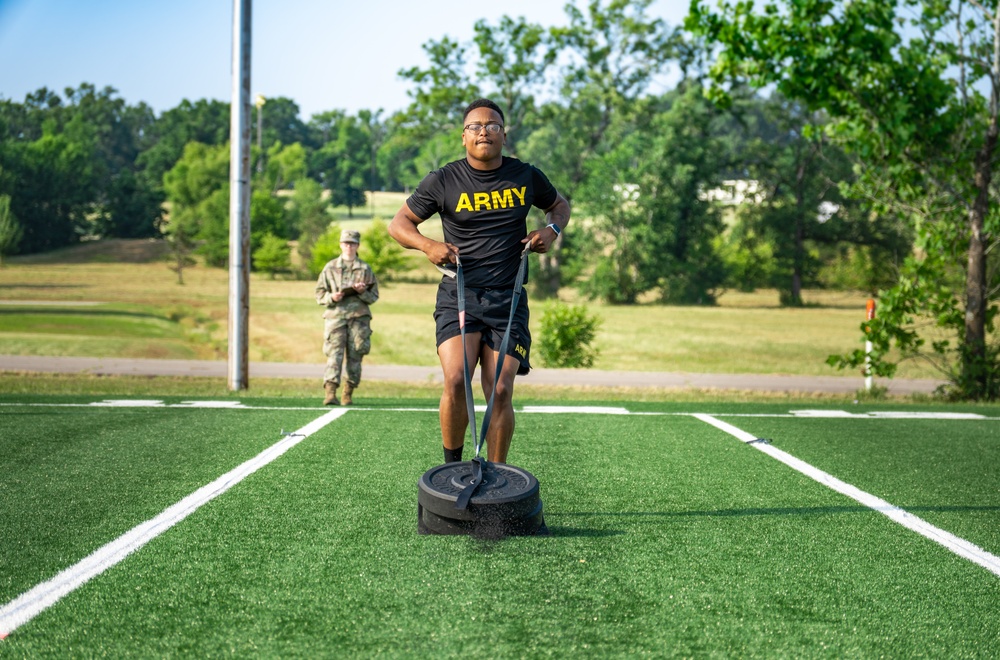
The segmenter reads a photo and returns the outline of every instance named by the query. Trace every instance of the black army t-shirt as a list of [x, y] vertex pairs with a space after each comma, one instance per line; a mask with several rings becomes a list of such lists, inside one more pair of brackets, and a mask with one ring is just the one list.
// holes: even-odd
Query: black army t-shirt
[[459, 248], [466, 286], [476, 288], [512, 288], [516, 279], [520, 254], [525, 246], [521, 242], [527, 235], [526, 220], [530, 207], [548, 208], [557, 200], [557, 191], [541, 171], [515, 158], [503, 157], [500, 168], [488, 171], [476, 170], [464, 159], [452, 162], [426, 176], [406, 202], [410, 209], [417, 217], [426, 220], [437, 212], [441, 216], [445, 240]]

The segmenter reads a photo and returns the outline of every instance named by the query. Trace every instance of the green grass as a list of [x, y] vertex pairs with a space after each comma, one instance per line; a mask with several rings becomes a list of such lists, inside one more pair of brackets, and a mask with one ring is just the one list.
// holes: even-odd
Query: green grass
[[179, 416], [176, 410], [74, 408], [47, 410], [29, 407], [3, 409], [3, 483], [5, 541], [0, 547], [0, 581], [0, 598], [6, 601], [63, 568], [68, 557], [81, 557], [93, 550], [92, 538], [116, 538], [141, 520], [150, 518], [186, 495], [276, 442], [281, 424], [305, 423], [316, 415], [288, 410], [282, 413], [254, 412], [245, 422], [270, 431], [251, 438], [228, 433], [229, 419], [215, 411], [190, 410]]
[[[0, 273], [0, 343], [3, 354], [172, 358], [225, 359], [228, 321], [228, 271], [199, 266], [187, 270], [181, 286], [165, 262], [154, 260], [163, 246], [155, 243], [117, 241], [103, 246], [91, 244], [43, 255], [10, 259]], [[597, 369], [745, 374], [751, 373], [858, 377], [827, 366], [826, 356], [848, 352], [860, 346], [865, 296], [859, 293], [808, 291], [804, 294], [811, 306], [798, 309], [780, 309], [775, 291], [725, 294], [717, 307], [682, 307], [655, 305], [611, 306], [582, 300], [568, 288], [559, 294], [563, 301], [587, 304], [588, 312], [602, 319], [595, 341]], [[313, 280], [270, 279], [252, 275], [250, 287], [250, 359], [254, 361], [322, 363], [322, 309], [315, 303]], [[373, 307], [372, 350], [365, 363], [437, 366], [432, 315], [436, 289], [434, 283], [388, 282], [380, 286], [381, 298]], [[940, 378], [940, 374], [924, 363], [904, 362], [897, 375], [902, 378]], [[545, 301], [532, 300], [531, 330], [537, 342]], [[421, 269], [415, 273], [431, 281], [436, 271], [416, 254]], [[110, 255], [125, 254], [132, 261], [106, 262]], [[151, 260], [141, 262], [143, 245]]]
[[[740, 427], [762, 437], [781, 438], [779, 446], [799, 458], [867, 491], [880, 493], [882, 498], [983, 547], [1000, 548], [1000, 492], [994, 484], [1000, 484], [1000, 428], [995, 420], [953, 422], [946, 420], [928, 420], [919, 425], [922, 433], [914, 433], [913, 425], [885, 419], [763, 420], [738, 420]], [[962, 483], [964, 475], [973, 475], [983, 490], [971, 489]], [[873, 471], [868, 463], [879, 468]]]
[[[926, 406], [920, 410], [972, 411], [995, 418], [987, 421], [907, 419], [794, 419], [787, 404], [606, 402], [653, 415], [520, 414], [510, 460], [539, 477], [551, 537], [487, 542], [468, 537], [427, 537], [416, 535], [416, 478], [441, 460], [435, 398], [377, 399], [346, 414], [32, 620], [0, 644], [0, 654], [14, 657], [219, 655], [449, 657], [635, 656], [794, 657], [995, 657], [1000, 651], [1000, 578], [687, 414], [704, 411], [773, 441], [775, 446], [999, 554], [997, 471], [1000, 453], [996, 406]], [[5, 600], [248, 458], [324, 411], [314, 400], [255, 398], [253, 406], [283, 406], [284, 410], [131, 409], [29, 405], [87, 403], [94, 397], [7, 395], [0, 395], [0, 455], [12, 458], [0, 475], [0, 509], [6, 512], [0, 544], [0, 593]], [[885, 405], [858, 406], [853, 414], [896, 409]], [[845, 408], [840, 402], [808, 406]]]
[[61, 307], [25, 305], [0, 307], [0, 336], [4, 337], [4, 353], [18, 355], [52, 355], [54, 346], [61, 355], [81, 355], [97, 357], [157, 357], [165, 359], [196, 359], [199, 355], [192, 345], [192, 339], [182, 324], [157, 310], [148, 306], [111, 304]]

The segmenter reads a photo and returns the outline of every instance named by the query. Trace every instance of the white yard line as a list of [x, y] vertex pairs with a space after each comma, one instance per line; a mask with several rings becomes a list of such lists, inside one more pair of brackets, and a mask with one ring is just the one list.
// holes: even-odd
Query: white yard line
[[886, 516], [903, 526], [943, 546], [954, 553], [985, 568], [1000, 577], [1000, 558], [973, 544], [933, 525], [914, 515], [877, 497], [844, 482], [765, 442], [761, 442], [759, 438], [730, 424], [710, 415], [697, 413], [694, 417], [719, 429], [733, 436], [820, 483]]
[[157, 516], [137, 526], [49, 580], [36, 586], [0, 608], [0, 639], [27, 622], [89, 580], [115, 565], [210, 501], [258, 470], [272, 462], [300, 442], [346, 413], [349, 409], [339, 408], [330, 411], [307, 425], [287, 435], [279, 442], [168, 508]]

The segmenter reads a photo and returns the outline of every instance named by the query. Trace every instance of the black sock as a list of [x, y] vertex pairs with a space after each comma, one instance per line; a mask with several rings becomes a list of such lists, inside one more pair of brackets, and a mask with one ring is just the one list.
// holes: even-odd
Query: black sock
[[445, 463], [458, 462], [462, 461], [462, 456], [464, 445], [456, 449], [450, 449], [444, 446], [444, 457]]

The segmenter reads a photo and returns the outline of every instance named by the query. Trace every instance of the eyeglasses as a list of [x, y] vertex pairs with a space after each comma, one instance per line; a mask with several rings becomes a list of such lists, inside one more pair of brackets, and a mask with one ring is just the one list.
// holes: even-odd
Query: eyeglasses
[[475, 123], [467, 125], [463, 129], [475, 135], [479, 134], [481, 130], [485, 128], [487, 133], [495, 135], [501, 132], [503, 128], [503, 124], [493, 123], [483, 124]]

